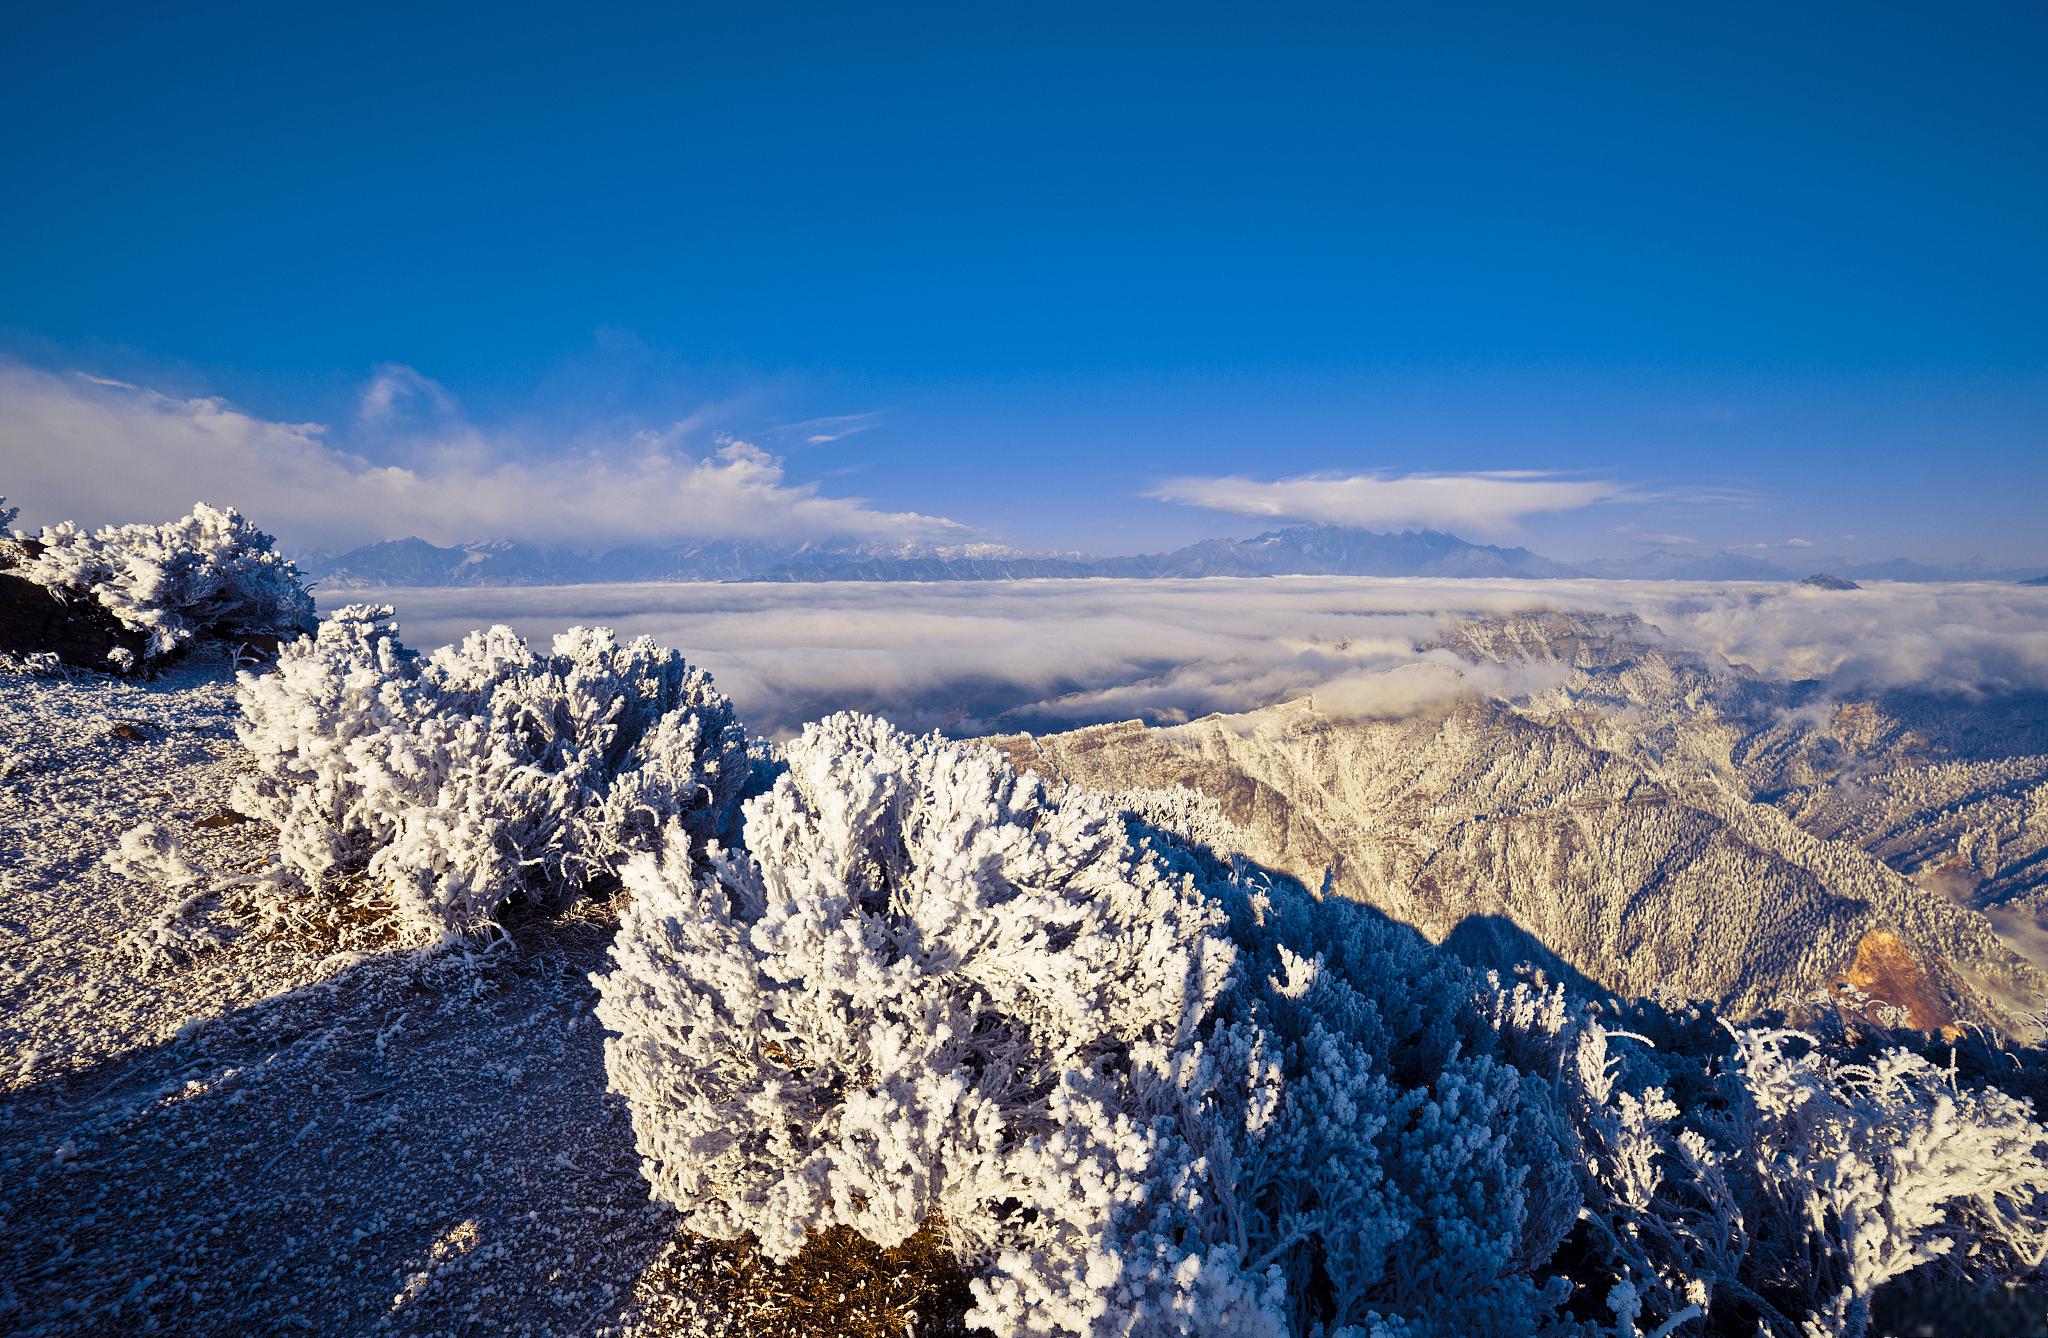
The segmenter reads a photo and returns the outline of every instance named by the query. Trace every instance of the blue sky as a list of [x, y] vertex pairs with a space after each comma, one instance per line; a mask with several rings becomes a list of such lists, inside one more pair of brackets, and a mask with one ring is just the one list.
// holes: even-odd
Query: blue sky
[[[243, 438], [321, 424], [281, 446], [441, 480], [388, 517], [357, 503], [327, 519], [272, 503], [325, 542], [407, 521], [481, 472], [527, 497], [596, 472], [627, 487], [623, 456], [666, 451], [691, 478], [674, 489], [676, 533], [727, 526], [728, 467], [746, 471], [748, 521], [1125, 551], [1262, 528], [1272, 506], [1392, 523], [1456, 523], [1511, 470], [1518, 481], [1469, 528], [1568, 557], [1623, 551], [1659, 534], [1707, 548], [1804, 538], [1830, 551], [2043, 562], [2048, 475], [2048, 9], [2037, 6], [1004, 7], [762, 7], [303, 13], [295, 7], [43, 7], [14, 14], [0, 58], [0, 256], [0, 446], [22, 502], [119, 513], [142, 505], [106, 463], [158, 451], [169, 477], [206, 481], [231, 458], [154, 433], [201, 396], [233, 409]], [[531, 509], [451, 511], [449, 523], [531, 529]], [[1458, 504], [1401, 514], [1413, 473]], [[1518, 485], [1584, 485], [1554, 511]], [[1316, 482], [1365, 480], [1318, 511]]]

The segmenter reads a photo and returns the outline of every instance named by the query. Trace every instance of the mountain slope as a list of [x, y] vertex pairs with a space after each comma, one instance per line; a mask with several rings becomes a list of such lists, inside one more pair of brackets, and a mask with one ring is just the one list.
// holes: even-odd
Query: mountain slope
[[[1546, 660], [1569, 671], [1562, 684], [1530, 700], [1466, 699], [1439, 714], [1394, 720], [1332, 718], [1309, 700], [1152, 731], [1132, 724], [994, 741], [1018, 762], [1059, 777], [1118, 790], [1186, 785], [1212, 797], [1243, 832], [1245, 855], [1369, 904], [1496, 965], [1548, 957], [1597, 987], [1625, 994], [1679, 993], [1743, 1014], [1799, 1003], [1851, 976], [1886, 983], [1919, 1025], [1935, 1028], [1963, 1019], [2032, 1035], [2048, 977], [2001, 942], [1991, 920], [1885, 863], [1884, 851], [1909, 844], [1901, 825], [1931, 836], [1922, 858], [1954, 859], [1952, 845], [1978, 840], [1935, 819], [1959, 786], [1932, 792], [1875, 745], [1858, 755], [1824, 725], [1797, 723], [1806, 691], [1659, 646], [1656, 632], [1631, 618], [1537, 616], [1467, 623], [1443, 643], [1471, 662]], [[2011, 796], [2045, 769], [2039, 759], [1983, 763], [1950, 758], [1949, 766], [2006, 768], [2005, 801], [2041, 827], [2043, 791]], [[1916, 821], [1855, 798], [1850, 773], [1900, 776], [1893, 790], [1928, 797]], [[2025, 848], [2029, 877], [1998, 891], [2027, 905], [2045, 879], [2035, 846]], [[1784, 784], [1803, 756], [1806, 785]], [[1875, 967], [1903, 954], [1906, 965], [1883, 973]]]

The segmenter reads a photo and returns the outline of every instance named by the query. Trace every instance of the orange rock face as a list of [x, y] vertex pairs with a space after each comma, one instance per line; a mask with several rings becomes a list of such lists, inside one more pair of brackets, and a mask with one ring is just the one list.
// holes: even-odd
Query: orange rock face
[[1947, 1033], [1954, 1019], [1930, 978], [1897, 935], [1885, 930], [1875, 930], [1862, 937], [1854, 961], [1841, 980], [1875, 999], [1906, 1009], [1910, 1026], [1923, 1031]]

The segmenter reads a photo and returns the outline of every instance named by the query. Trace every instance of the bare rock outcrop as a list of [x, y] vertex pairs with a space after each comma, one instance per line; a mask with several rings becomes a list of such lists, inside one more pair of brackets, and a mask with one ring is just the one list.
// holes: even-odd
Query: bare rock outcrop
[[49, 652], [68, 665], [104, 670], [111, 667], [110, 656], [119, 649], [139, 658], [146, 641], [140, 633], [125, 628], [98, 603], [88, 599], [65, 599], [40, 584], [16, 573], [13, 568], [34, 555], [38, 547], [33, 540], [0, 539], [0, 654], [23, 656]]

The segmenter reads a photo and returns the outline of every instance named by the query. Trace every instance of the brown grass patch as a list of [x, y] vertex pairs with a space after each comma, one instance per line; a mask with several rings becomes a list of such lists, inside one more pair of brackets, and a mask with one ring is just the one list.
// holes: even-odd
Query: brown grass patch
[[705, 1332], [704, 1317], [716, 1317], [714, 1330], [743, 1338], [936, 1338], [969, 1333], [963, 1317], [972, 1304], [967, 1276], [952, 1258], [938, 1223], [929, 1221], [913, 1238], [894, 1249], [883, 1249], [844, 1227], [812, 1234], [801, 1253], [785, 1264], [777, 1264], [750, 1241], [720, 1242], [688, 1237], [679, 1240], [643, 1274], [636, 1289], [638, 1317], [629, 1332], [645, 1336]]

